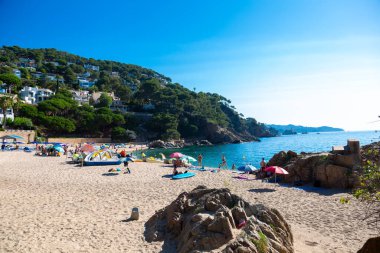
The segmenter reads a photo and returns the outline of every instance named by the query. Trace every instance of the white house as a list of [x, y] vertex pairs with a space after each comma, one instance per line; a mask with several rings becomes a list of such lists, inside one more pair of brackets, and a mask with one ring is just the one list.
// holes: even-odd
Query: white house
[[95, 71], [99, 71], [100, 70], [99, 66], [97, 66], [89, 64], [84, 64], [84, 68], [87, 69]]
[[40, 102], [44, 101], [51, 97], [55, 93], [48, 89], [41, 89], [37, 87], [29, 87], [27, 86], [23, 88], [19, 93], [20, 98], [29, 104], [36, 104]]
[[13, 69], [13, 74], [15, 75], [19, 78], [21, 78], [21, 71], [17, 69]]
[[[14, 109], [10, 108], [6, 110], [6, 117], [7, 119], [11, 119], [13, 122], [14, 118], [14, 115], [13, 110]], [[4, 118], [4, 114], [2, 109], [0, 109], [0, 125], [2, 125]]]
[[82, 105], [83, 104], [88, 104], [90, 96], [89, 91], [81, 91], [71, 90], [71, 94], [73, 95], [73, 99], [78, 102], [78, 104]]

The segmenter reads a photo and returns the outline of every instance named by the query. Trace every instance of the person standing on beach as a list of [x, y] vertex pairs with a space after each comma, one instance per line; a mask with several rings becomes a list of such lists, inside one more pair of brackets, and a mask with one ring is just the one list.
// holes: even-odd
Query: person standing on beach
[[261, 174], [264, 175], [265, 173], [265, 169], [267, 164], [266, 163], [264, 158], [263, 157], [260, 163], [261, 170]]
[[203, 158], [202, 154], [199, 154], [198, 157], [198, 165], [201, 166], [202, 166], [202, 162]]

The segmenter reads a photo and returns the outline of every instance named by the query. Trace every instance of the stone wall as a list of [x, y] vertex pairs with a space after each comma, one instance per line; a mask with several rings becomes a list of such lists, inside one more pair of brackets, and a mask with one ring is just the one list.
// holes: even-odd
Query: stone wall
[[4, 131], [1, 131], [0, 134], [0, 139], [2, 136], [9, 135], [17, 135], [23, 137], [24, 139], [19, 141], [22, 141], [26, 143], [33, 142], [35, 139], [35, 131], [33, 130], [22, 130], [8, 129]]
[[85, 143], [112, 143], [111, 138], [48, 138], [48, 142], [55, 142], [72, 144]]

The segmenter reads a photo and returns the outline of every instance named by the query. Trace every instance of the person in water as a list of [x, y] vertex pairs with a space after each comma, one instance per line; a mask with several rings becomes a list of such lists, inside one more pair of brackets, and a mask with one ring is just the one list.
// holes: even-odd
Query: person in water
[[199, 154], [198, 157], [198, 166], [202, 166], [202, 162], [203, 158], [202, 154]]
[[225, 155], [222, 155], [222, 163], [218, 165], [220, 166], [217, 168], [228, 167], [227, 164], [226, 158]]
[[236, 170], [236, 168], [235, 164], [233, 164], [231, 169], [234, 170]]

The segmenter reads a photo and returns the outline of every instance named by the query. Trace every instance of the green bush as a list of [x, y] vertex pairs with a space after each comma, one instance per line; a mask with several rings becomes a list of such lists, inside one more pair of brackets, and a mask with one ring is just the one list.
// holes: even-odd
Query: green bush
[[116, 127], [112, 129], [112, 133], [111, 136], [113, 141], [124, 142], [132, 141], [136, 140], [137, 137], [134, 131], [125, 129], [121, 127]]
[[263, 253], [268, 252], [268, 240], [266, 236], [260, 231], [258, 232], [259, 236], [259, 239], [255, 240], [252, 240], [252, 241], [255, 245], [259, 253]]
[[180, 139], [180, 133], [175, 129], [168, 129], [162, 136], [163, 139], [166, 140], [176, 140]]

